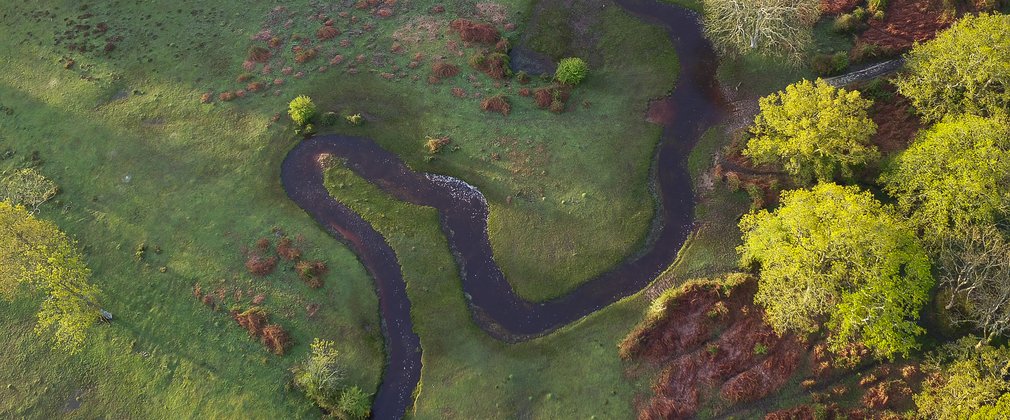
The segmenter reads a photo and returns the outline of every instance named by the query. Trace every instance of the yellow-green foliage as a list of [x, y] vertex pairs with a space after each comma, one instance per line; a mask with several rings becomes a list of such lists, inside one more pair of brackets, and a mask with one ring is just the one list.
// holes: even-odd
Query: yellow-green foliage
[[883, 357], [907, 353], [916, 346], [915, 337], [924, 332], [915, 321], [933, 283], [928, 258], [909, 227], [886, 206], [881, 205], [870, 193], [830, 183], [821, 183], [809, 190], [784, 191], [781, 206], [773, 212], [763, 210], [745, 215], [740, 223], [744, 243], [739, 248], [745, 268], [760, 263], [761, 269], [755, 301], [765, 308], [767, 321], [780, 333], [788, 331], [811, 332], [819, 329], [818, 319], [827, 314], [833, 347], [837, 349], [850, 342], [861, 342]]
[[938, 121], [947, 114], [966, 113], [985, 116], [1010, 109], [1010, 29], [1010, 15], [982, 14], [977, 17], [968, 15], [930, 41], [915, 46], [909, 54], [906, 65], [908, 71], [894, 81], [899, 92], [910, 99], [918, 112], [930, 121]]
[[333, 341], [316, 338], [311, 345], [311, 353], [306, 361], [293, 369], [295, 385], [304, 391], [307, 397], [322, 408], [332, 411], [337, 409], [345, 374], [345, 370], [339, 359], [339, 354]]
[[555, 75], [555, 80], [563, 84], [573, 86], [577, 85], [583, 81], [588, 75], [588, 66], [585, 61], [577, 57], [570, 57], [560, 60]]
[[753, 136], [742, 153], [760, 164], [775, 163], [782, 164], [788, 172], [799, 180], [806, 182], [814, 178], [824, 181], [830, 180], [839, 173], [846, 175], [851, 174], [851, 167], [875, 160], [879, 155], [875, 147], [868, 141], [876, 131], [877, 126], [866, 114], [873, 101], [862, 98], [859, 92], [836, 88], [819, 79], [814, 83], [806, 80], [790, 85], [784, 90], [760, 99], [760, 111], [751, 130]]
[[317, 111], [316, 107], [311, 98], [305, 95], [300, 95], [293, 99], [289, 104], [288, 114], [298, 126], [304, 126], [314, 117]]
[[943, 233], [958, 224], [992, 223], [1010, 208], [1010, 124], [1005, 117], [987, 119], [975, 116], [967, 115], [947, 118], [920, 134], [910, 147], [899, 156], [893, 166], [882, 178], [888, 192], [898, 199], [899, 207], [909, 214], [916, 224], [933, 232]]
[[917, 414], [922, 418], [946, 420], [963, 419], [990, 419], [1003, 418], [1010, 410], [1010, 383], [1005, 379], [1010, 373], [1010, 350], [1006, 346], [998, 347], [987, 345], [977, 345], [978, 337], [968, 336], [939, 348], [924, 365], [928, 375], [921, 392], [913, 396], [917, 409]]
[[38, 314], [37, 333], [41, 334], [53, 330], [56, 347], [72, 353], [79, 351], [86, 336], [86, 331], [100, 318], [100, 309], [97, 303], [98, 288], [88, 282], [91, 274], [74, 242], [50, 222], [38, 219], [20, 205], [12, 205], [5, 201], [0, 201], [0, 297], [12, 300], [22, 285], [29, 285], [47, 295]]

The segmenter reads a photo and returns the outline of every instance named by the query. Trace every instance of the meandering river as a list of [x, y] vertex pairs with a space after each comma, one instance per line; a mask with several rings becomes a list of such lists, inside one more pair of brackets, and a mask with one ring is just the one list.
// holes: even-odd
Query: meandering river
[[548, 333], [641, 290], [674, 260], [692, 225], [694, 206], [692, 184], [685, 167], [686, 156], [702, 133], [722, 117], [723, 104], [715, 81], [716, 58], [703, 35], [697, 14], [684, 8], [651, 0], [616, 0], [619, 5], [642, 20], [664, 27], [672, 40], [680, 60], [678, 81], [673, 93], [664, 99], [674, 112], [665, 124], [653, 165], [653, 187], [657, 195], [657, 228], [650, 234], [645, 249], [561, 297], [543, 302], [528, 302], [516, 294], [493, 259], [487, 232], [488, 205], [478, 189], [451, 177], [414, 172], [397, 156], [379, 147], [372, 139], [334, 135], [320, 136], [304, 141], [291, 150], [282, 165], [281, 181], [289, 197], [332, 234], [349, 245], [374, 279], [379, 299], [388, 362], [373, 404], [374, 419], [401, 418], [411, 404], [412, 395], [421, 376], [421, 349], [419, 337], [411, 330], [410, 303], [395, 251], [369, 223], [327, 193], [320, 156], [327, 155], [343, 159], [351, 170], [400, 200], [437, 209], [440, 213], [441, 225], [457, 263], [474, 321], [491, 336], [510, 342], [526, 340]]

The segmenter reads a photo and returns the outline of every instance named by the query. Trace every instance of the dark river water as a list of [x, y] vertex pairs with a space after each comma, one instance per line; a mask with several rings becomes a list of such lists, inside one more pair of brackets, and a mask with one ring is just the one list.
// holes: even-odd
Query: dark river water
[[370, 139], [333, 135], [319, 136], [299, 143], [284, 160], [281, 175], [282, 185], [291, 199], [338, 239], [349, 245], [375, 280], [388, 360], [373, 406], [374, 419], [401, 418], [412, 403], [411, 396], [421, 376], [421, 342], [412, 329], [410, 305], [396, 255], [384, 238], [365, 220], [328, 194], [323, 182], [323, 169], [319, 157], [327, 154], [344, 160], [350, 169], [398, 199], [439, 210], [442, 227], [459, 268], [463, 287], [475, 322], [491, 336], [509, 342], [524, 341], [548, 333], [643, 289], [672, 262], [691, 228], [694, 206], [692, 184], [685, 167], [686, 157], [700, 135], [722, 117], [724, 107], [715, 81], [716, 59], [701, 30], [697, 15], [689, 10], [652, 0], [618, 0], [619, 5], [644, 21], [664, 27], [675, 45], [680, 61], [678, 81], [673, 93], [664, 99], [670, 110], [653, 163], [653, 186], [658, 197], [656, 227], [649, 236], [645, 248], [603, 274], [588, 281], [563, 296], [545, 302], [530, 302], [518, 297], [493, 259], [487, 232], [488, 207], [481, 192], [469, 185], [454, 178], [411, 171], [397, 156], [385, 150]]

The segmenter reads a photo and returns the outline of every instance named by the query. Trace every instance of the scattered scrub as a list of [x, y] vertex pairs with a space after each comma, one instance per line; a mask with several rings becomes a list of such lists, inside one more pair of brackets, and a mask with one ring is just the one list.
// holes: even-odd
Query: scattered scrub
[[481, 109], [486, 112], [497, 112], [505, 116], [509, 115], [511, 107], [507, 96], [499, 94], [485, 99], [481, 103]]

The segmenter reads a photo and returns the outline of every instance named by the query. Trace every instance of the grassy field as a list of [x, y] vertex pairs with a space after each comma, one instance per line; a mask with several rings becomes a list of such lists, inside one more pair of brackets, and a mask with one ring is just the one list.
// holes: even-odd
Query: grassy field
[[[433, 18], [442, 24], [434, 40], [412, 41], [434, 1], [398, 6], [389, 20], [369, 11], [298, 2], [208, 4], [186, 0], [156, 4], [53, 1], [3, 4], [0, 9], [6, 35], [0, 42], [7, 69], [0, 77], [0, 103], [14, 112], [0, 116], [2, 170], [32, 165], [61, 185], [62, 193], [40, 213], [79, 240], [116, 322], [97, 328], [82, 353], [71, 357], [48, 350], [48, 342], [31, 332], [39, 297], [0, 303], [0, 324], [11, 349], [0, 357], [0, 417], [53, 417], [72, 407], [80, 417], [158, 417], [169, 413], [185, 417], [313, 417], [319, 413], [289, 385], [288, 369], [304, 355], [313, 336], [335, 339], [349, 366], [349, 380], [369, 390], [376, 388], [384, 359], [372, 283], [352, 253], [324, 233], [284, 196], [278, 181], [280, 160], [296, 140], [284, 122], [273, 123], [293, 95], [310, 94], [323, 110], [365, 114], [362, 127], [340, 127], [339, 132], [371, 136], [418, 169], [457, 176], [481, 188], [491, 203], [491, 239], [497, 259], [522, 296], [538, 300], [558, 295], [617, 262], [640, 246], [654, 209], [646, 187], [648, 164], [660, 129], [643, 123], [646, 101], [673, 88], [677, 61], [664, 34], [610, 7], [595, 11], [590, 29], [604, 35], [595, 42], [564, 46], [563, 50], [589, 57], [593, 75], [575, 92], [564, 115], [538, 110], [514, 82], [499, 85], [465, 65], [472, 48], [448, 49], [445, 23], [456, 16], [475, 14], [473, 2], [454, 4]], [[447, 251], [438, 260], [439, 275], [410, 283], [425, 352], [426, 373], [417, 410], [421, 418], [452, 408], [469, 416], [508, 415], [491, 404], [559, 415], [586, 398], [608, 402], [577, 407], [584, 414], [629, 413], [632, 388], [586, 388], [621, 381], [613, 344], [636, 320], [642, 301], [627, 301], [551, 337], [512, 347], [492, 341], [471, 325]], [[307, 258], [327, 260], [330, 270], [324, 289], [310, 290], [284, 263], [273, 276], [253, 277], [246, 273], [244, 252], [260, 237], [277, 239], [274, 228], [299, 237]], [[286, 46], [272, 58], [270, 71], [247, 61], [248, 52], [266, 28], [288, 47], [312, 37], [322, 23], [311, 14], [341, 12], [351, 13], [337, 24], [346, 34], [326, 42], [312, 40], [320, 57], [299, 64]], [[246, 308], [259, 293], [272, 320], [291, 332], [295, 345], [286, 357], [273, 356], [232, 321], [225, 310]], [[461, 76], [435, 84], [426, 83], [432, 57], [441, 55], [465, 69]], [[509, 94], [513, 107], [508, 117], [480, 112], [480, 98], [499, 93]], [[506, 23], [516, 22], [515, 36], [532, 9], [526, 1], [504, 2]], [[433, 158], [422, 148], [425, 135], [446, 135], [453, 139], [451, 150]], [[216, 312], [192, 296], [195, 288], [221, 294]], [[462, 398], [475, 389], [503, 389], [499, 400]], [[605, 363], [589, 382], [572, 383], [588, 363]], [[427, 313], [449, 311], [454, 322], [436, 326]], [[437, 225], [426, 221], [409, 227], [437, 232]], [[409, 64], [418, 52], [425, 56], [415, 70]], [[134, 257], [140, 244], [148, 245], [143, 259]], [[319, 313], [309, 318], [309, 304], [319, 304]], [[453, 87], [463, 90], [467, 99], [453, 97]], [[531, 88], [547, 85], [535, 78]]]

